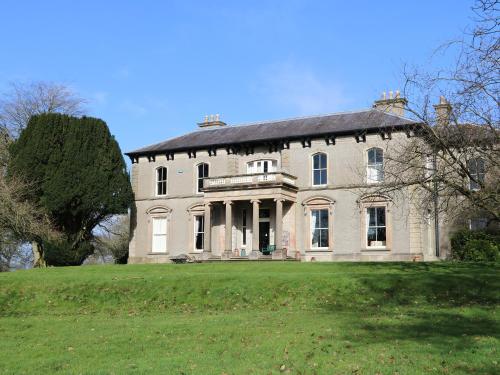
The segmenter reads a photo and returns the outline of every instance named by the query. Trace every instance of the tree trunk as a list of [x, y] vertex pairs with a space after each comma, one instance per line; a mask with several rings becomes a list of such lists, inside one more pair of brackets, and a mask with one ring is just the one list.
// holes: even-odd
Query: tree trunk
[[34, 241], [32, 243], [32, 248], [34, 260], [34, 268], [41, 268], [46, 267], [46, 262], [44, 258], [43, 249], [43, 247], [38, 242]]

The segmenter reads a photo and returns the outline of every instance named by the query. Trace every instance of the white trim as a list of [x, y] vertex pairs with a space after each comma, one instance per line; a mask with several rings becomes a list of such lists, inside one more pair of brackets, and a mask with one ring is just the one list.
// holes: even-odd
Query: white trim
[[[323, 151], [319, 151], [310, 155], [311, 164], [311, 185], [309, 186], [316, 187], [324, 187], [328, 185], [329, 169], [329, 160], [328, 153], [327, 153]], [[319, 171], [323, 170], [322, 168], [316, 169], [314, 167], [314, 158], [316, 155], [320, 155], [321, 154], [325, 155], [326, 159], [326, 167], [323, 169], [326, 171], [326, 183], [324, 184], [314, 184], [314, 172], [315, 170], [319, 170]]]
[[[154, 196], [157, 197], [164, 197], [168, 195], [168, 179], [169, 181], [168, 172], [169, 168], [163, 165], [162, 165], [155, 167], [154, 178]], [[158, 194], [158, 185], [160, 182], [158, 176], [158, 171], [162, 168], [166, 169], [165, 189], [165, 194]]]

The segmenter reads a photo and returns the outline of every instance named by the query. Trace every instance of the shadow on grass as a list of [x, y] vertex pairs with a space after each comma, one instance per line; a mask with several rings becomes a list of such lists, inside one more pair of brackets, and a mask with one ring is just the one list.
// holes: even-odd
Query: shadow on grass
[[[474, 362], [470, 366], [454, 367], [457, 373], [492, 374], [500, 372], [497, 364], [492, 365], [491, 359], [485, 361], [488, 352], [494, 349], [500, 337], [500, 327], [494, 311], [500, 302], [500, 285], [499, 268], [495, 265], [455, 265], [451, 268], [425, 264], [396, 264], [392, 267], [400, 272], [387, 272], [382, 275], [365, 273], [359, 277], [358, 281], [367, 297], [363, 305], [326, 304], [322, 306], [334, 317], [335, 313], [352, 313], [345, 330], [345, 340], [354, 340], [349, 332], [362, 332], [354, 338], [358, 345], [382, 344], [393, 345], [398, 342], [411, 342], [432, 353], [439, 352], [445, 359], [447, 353], [460, 354], [465, 362]], [[374, 264], [373, 270], [381, 266]]]

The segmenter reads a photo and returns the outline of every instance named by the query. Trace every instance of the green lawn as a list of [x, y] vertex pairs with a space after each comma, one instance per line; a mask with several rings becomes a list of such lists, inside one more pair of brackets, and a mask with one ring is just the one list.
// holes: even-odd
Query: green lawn
[[356, 374], [500, 374], [500, 351], [498, 306], [500, 301], [500, 266], [444, 263], [428, 264], [423, 263], [363, 264], [272, 263], [105, 266], [43, 269], [0, 274], [0, 374]]

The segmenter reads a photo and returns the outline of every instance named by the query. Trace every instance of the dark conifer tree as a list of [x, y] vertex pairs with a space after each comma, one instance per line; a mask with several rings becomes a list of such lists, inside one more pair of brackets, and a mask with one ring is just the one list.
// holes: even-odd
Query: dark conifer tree
[[61, 114], [42, 114], [33, 116], [19, 138], [11, 147], [12, 160], [9, 169], [9, 173], [20, 175], [32, 186], [30, 199], [47, 209], [56, 228], [62, 233], [64, 238], [57, 243], [46, 243], [40, 244], [43, 248], [44, 257], [48, 265], [79, 265], [93, 252], [92, 239], [92, 232], [99, 223], [113, 215], [126, 213], [133, 198], [125, 163], [118, 144], [111, 134], [105, 122], [97, 118], [85, 117], [80, 118]]

